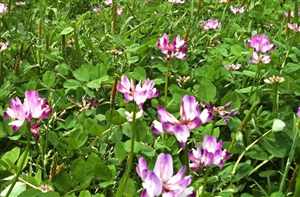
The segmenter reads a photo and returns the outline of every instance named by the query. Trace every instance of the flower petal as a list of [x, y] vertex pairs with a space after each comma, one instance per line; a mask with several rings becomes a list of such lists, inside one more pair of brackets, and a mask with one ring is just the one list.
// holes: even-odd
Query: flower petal
[[164, 182], [170, 179], [173, 175], [173, 160], [171, 155], [169, 154], [167, 154], [161, 153], [157, 158], [154, 169], [155, 174]]

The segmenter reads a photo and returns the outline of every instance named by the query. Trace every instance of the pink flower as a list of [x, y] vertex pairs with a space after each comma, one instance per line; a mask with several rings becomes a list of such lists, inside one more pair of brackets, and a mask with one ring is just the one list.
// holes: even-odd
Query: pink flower
[[180, 114], [181, 118], [180, 121], [162, 107], [159, 107], [157, 111], [159, 119], [159, 121], [153, 121], [152, 126], [152, 131], [156, 134], [161, 134], [165, 132], [175, 135], [175, 136], [179, 143], [183, 146], [185, 145], [192, 129], [198, 128], [202, 124], [209, 122], [212, 118], [212, 115], [209, 110], [205, 109], [200, 113], [199, 105], [194, 96], [187, 96], [187, 95], [182, 98], [180, 109]]
[[255, 50], [256, 52], [260, 52], [265, 53], [273, 49], [274, 45], [272, 44], [267, 36], [263, 34], [259, 34], [252, 36], [250, 40], [248, 42], [249, 46]]
[[8, 9], [6, 5], [2, 3], [0, 3], [0, 14], [2, 14], [6, 13]]
[[157, 47], [160, 49], [163, 54], [165, 54], [167, 59], [171, 59], [175, 57], [175, 58], [183, 60], [186, 56], [187, 50], [187, 44], [185, 40], [180, 38], [180, 36], [178, 35], [174, 38], [172, 44], [169, 40], [169, 38], [167, 34], [166, 33], [158, 40], [157, 45]]
[[137, 105], [141, 107], [145, 103], [147, 99], [151, 99], [158, 96], [159, 94], [157, 90], [154, 86], [155, 85], [154, 81], [146, 79], [142, 84], [141, 80], [136, 86], [133, 80], [129, 80], [127, 76], [123, 75], [120, 81], [117, 85], [117, 91], [118, 91], [123, 94], [125, 99], [127, 102], [131, 101], [135, 101]]
[[288, 25], [287, 25], [289, 29], [295, 32], [300, 32], [300, 25], [296, 23], [288, 23]]
[[236, 7], [230, 6], [230, 9], [233, 14], [240, 14], [244, 13], [245, 9], [245, 7], [244, 6]]
[[213, 165], [218, 166], [221, 168], [224, 166], [225, 161], [229, 159], [229, 153], [224, 149], [222, 149], [223, 143], [222, 141], [217, 142], [216, 138], [212, 136], [205, 136], [203, 140], [202, 145], [192, 150], [189, 154], [190, 165], [191, 169], [196, 170], [201, 169], [201, 168]]
[[216, 19], [209, 19], [207, 20], [202, 22], [201, 25], [203, 29], [207, 31], [207, 30], [218, 29], [221, 27], [221, 23]]
[[[33, 119], [41, 120], [49, 117], [50, 112], [51, 114], [51, 109], [46, 100], [40, 97], [37, 91], [26, 91], [24, 100], [23, 104], [17, 96], [16, 98], [11, 100], [10, 105], [7, 109], [4, 114], [4, 117], [9, 118], [11, 118], [13, 121], [9, 123], [16, 132], [23, 124], [25, 120], [31, 124]], [[36, 131], [37, 127], [35, 127]]]
[[8, 42], [0, 42], [0, 52], [1, 52], [7, 49], [9, 44]]
[[185, 3], [185, 0], [168, 0], [168, 2], [176, 4], [181, 4]]
[[258, 53], [254, 51], [252, 55], [251, 63], [256, 64], [262, 63], [263, 64], [267, 64], [271, 62], [271, 59], [269, 55], [265, 55], [260, 53]]
[[112, 5], [112, 0], [105, 0], [104, 3], [104, 4], [108, 6]]
[[193, 195], [193, 188], [188, 186], [190, 185], [192, 180], [190, 176], [185, 176], [186, 167], [181, 167], [177, 174], [173, 175], [173, 160], [170, 154], [161, 153], [157, 158], [153, 171], [148, 169], [147, 161], [141, 156], [138, 160], [138, 164], [136, 168], [136, 172], [143, 182], [143, 190], [140, 196], [143, 197], [157, 197], [161, 195], [165, 197], [188, 197]]
[[298, 107], [297, 111], [297, 115], [300, 119], [300, 107]]

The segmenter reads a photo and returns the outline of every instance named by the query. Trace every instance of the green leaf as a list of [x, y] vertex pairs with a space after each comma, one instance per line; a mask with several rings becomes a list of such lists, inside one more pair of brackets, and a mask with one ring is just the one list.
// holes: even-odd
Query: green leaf
[[74, 29], [73, 27], [67, 27], [61, 31], [60, 34], [61, 35], [66, 35], [71, 33], [75, 30]]
[[72, 79], [65, 81], [63, 85], [64, 87], [64, 88], [68, 89], [72, 89], [75, 90], [81, 86], [81, 83], [79, 81]]
[[[9, 196], [7, 197], [17, 197], [23, 192], [26, 190], [26, 184], [25, 184], [21, 182], [16, 182], [16, 183], [11, 192]], [[7, 186], [0, 194], [0, 196], [6, 196], [7, 193], [11, 185], [11, 184]]]
[[140, 67], [136, 67], [133, 72], [132, 75], [133, 78], [137, 80], [142, 80], [146, 79], [146, 72], [144, 68]]
[[204, 79], [203, 79], [199, 81], [198, 86], [197, 84], [194, 88], [196, 91], [195, 95], [198, 99], [202, 101], [211, 102], [215, 99], [216, 95], [216, 88], [214, 84], [208, 80]]
[[85, 190], [86, 191], [81, 191], [79, 195], [79, 197], [92, 197], [89, 191]]
[[98, 79], [96, 79], [87, 83], [87, 87], [94, 89], [99, 89], [101, 87], [102, 83], [109, 80], [109, 77], [107, 76], [103, 76], [105, 77], [102, 77]]
[[77, 80], [85, 82], [85, 81], [89, 81], [90, 77], [90, 72], [93, 72], [89, 70], [91, 68], [87, 65], [82, 65], [82, 66], [74, 71], [73, 70], [73, 75]]
[[11, 168], [13, 167], [15, 162], [18, 160], [20, 153], [20, 148], [16, 147], [11, 150], [7, 152], [2, 156], [1, 160], [3, 161]]
[[48, 87], [53, 87], [55, 84], [56, 77], [54, 72], [50, 71], [46, 71], [43, 75], [43, 83]]

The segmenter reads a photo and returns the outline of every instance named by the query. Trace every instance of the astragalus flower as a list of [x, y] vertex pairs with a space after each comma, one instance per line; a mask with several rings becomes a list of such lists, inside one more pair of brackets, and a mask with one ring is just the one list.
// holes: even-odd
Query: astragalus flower
[[8, 124], [12, 126], [12, 127], [14, 131], [18, 131], [25, 121], [29, 123], [31, 127], [31, 131], [35, 137], [39, 136], [37, 134], [39, 130], [38, 122], [44, 119], [48, 118], [49, 114], [51, 113], [51, 109], [46, 100], [40, 97], [37, 91], [31, 90], [30, 91], [26, 91], [25, 94], [24, 102], [22, 103], [20, 99], [17, 97], [11, 100], [10, 105], [4, 113], [4, 117], [7, 118], [11, 118], [12, 120], [13, 121]]
[[156, 197], [160, 196], [167, 197], [188, 197], [193, 195], [193, 187], [188, 187], [192, 182], [191, 176], [185, 176], [186, 169], [183, 165], [180, 169], [174, 176], [173, 173], [173, 160], [170, 154], [161, 153], [157, 158], [153, 171], [149, 170], [146, 160], [142, 156], [138, 160], [138, 164], [136, 168], [136, 172], [143, 182], [143, 190], [140, 196], [143, 197]]
[[117, 91], [121, 92], [124, 96], [124, 97], [127, 102], [132, 101], [134, 101], [140, 108], [145, 103], [147, 99], [151, 99], [158, 96], [159, 94], [157, 90], [154, 86], [155, 85], [154, 81], [150, 80], [145, 80], [142, 82], [140, 81], [136, 86], [133, 80], [129, 80], [127, 76], [123, 75], [120, 81], [117, 85]]
[[6, 4], [0, 3], [0, 15], [3, 14], [5, 14], [8, 10], [8, 8]]
[[166, 57], [168, 59], [176, 58], [181, 60], [185, 58], [187, 53], [187, 43], [183, 38], [182, 40], [178, 34], [171, 43], [168, 36], [166, 33], [160, 38], [159, 39], [157, 43], [157, 46]]
[[242, 66], [241, 64], [226, 64], [228, 65], [224, 65], [224, 68], [229, 71], [235, 71], [239, 70]]
[[262, 34], [257, 34], [253, 36], [248, 41], [249, 48], [250, 47], [252, 48], [257, 52], [265, 53], [268, 52], [273, 49], [274, 46], [266, 35]]
[[157, 114], [158, 112], [159, 121], [155, 120], [152, 124], [152, 131], [156, 134], [160, 134], [167, 133], [175, 135], [178, 142], [184, 147], [192, 129], [198, 128], [200, 125], [208, 122], [212, 119], [212, 115], [209, 110], [203, 109], [201, 113], [200, 110], [199, 105], [194, 96], [185, 95], [182, 99], [180, 107], [180, 121], [162, 107], [158, 107]]
[[185, 0], [168, 0], [168, 2], [176, 4], [181, 4], [185, 3]]
[[289, 29], [295, 32], [300, 32], [300, 25], [296, 23], [288, 23], [287, 25]]
[[0, 52], [1, 52], [7, 49], [9, 44], [8, 42], [0, 42]]
[[263, 64], [267, 64], [271, 62], [271, 58], [270, 55], [267, 55], [262, 53], [258, 53], [254, 51], [252, 54], [251, 60], [250, 62], [254, 64], [258, 64], [262, 63]]
[[221, 147], [223, 147], [223, 143], [224, 142], [220, 141], [218, 143], [216, 138], [212, 136], [205, 136], [201, 145], [195, 149], [192, 149], [192, 150], [189, 154], [190, 165], [191, 169], [195, 170], [196, 171], [205, 167], [212, 166], [217, 166], [221, 169], [223, 167], [226, 160], [230, 157], [228, 152], [224, 149]]
[[265, 79], [264, 80], [265, 83], [268, 84], [277, 84], [282, 83], [286, 80], [282, 77], [280, 76], [276, 76], [274, 75]]
[[230, 6], [230, 9], [233, 14], [241, 14], [245, 12], [245, 7], [243, 6], [233, 7], [235, 6]]
[[112, 5], [112, 0], [105, 0], [104, 3], [104, 4], [108, 6]]
[[209, 19], [205, 21], [202, 21], [200, 25], [201, 25], [201, 26], [205, 31], [209, 30], [213, 30], [218, 29], [221, 27], [221, 23], [216, 19]]

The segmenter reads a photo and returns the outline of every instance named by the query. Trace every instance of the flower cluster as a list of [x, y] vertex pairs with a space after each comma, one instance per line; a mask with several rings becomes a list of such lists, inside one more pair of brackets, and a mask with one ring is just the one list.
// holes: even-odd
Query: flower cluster
[[159, 94], [157, 90], [154, 86], [154, 81], [148, 79], [142, 82], [140, 81], [136, 86], [133, 80], [129, 80], [127, 76], [123, 75], [120, 81], [117, 85], [117, 91], [118, 91], [123, 94], [125, 99], [127, 102], [132, 101], [133, 101], [141, 108], [146, 101], [147, 99], [151, 99], [158, 96]]
[[216, 19], [209, 19], [205, 21], [204, 21], [200, 24], [201, 26], [205, 31], [219, 29], [221, 27], [221, 23]]
[[180, 107], [180, 117], [181, 115], [180, 121], [162, 107], [158, 107], [157, 114], [158, 112], [159, 121], [155, 120], [152, 124], [152, 130], [154, 134], [158, 134], [167, 133], [175, 135], [178, 142], [184, 147], [192, 129], [198, 128], [200, 125], [208, 122], [212, 119], [212, 115], [209, 110], [203, 109], [201, 113], [199, 105], [194, 96], [185, 95], [182, 99]]
[[190, 176], [185, 176], [186, 167], [181, 167], [179, 171], [173, 176], [173, 160], [170, 154], [161, 153], [157, 158], [153, 171], [148, 169], [147, 161], [142, 157], [138, 158], [138, 164], [136, 168], [137, 173], [143, 182], [143, 187], [144, 189], [141, 194], [141, 197], [156, 197], [161, 195], [168, 197], [188, 197], [193, 195], [193, 188], [188, 186], [190, 185], [192, 180]]
[[295, 32], [300, 32], [300, 25], [296, 23], [288, 23], [287, 27], [291, 30]]
[[[31, 131], [34, 137], [37, 139], [39, 138], [39, 122], [44, 119], [48, 118], [50, 113], [51, 113], [51, 109], [46, 100], [40, 97], [37, 91], [30, 90], [32, 91], [26, 91], [25, 94], [24, 102], [22, 103], [20, 99], [17, 97], [11, 100], [10, 105], [4, 113], [4, 117], [7, 118], [11, 118], [13, 121], [8, 124], [12, 126], [12, 127], [14, 131], [18, 131], [25, 121], [29, 123], [31, 127]], [[36, 119], [35, 123], [34, 119]]]
[[157, 45], [157, 46], [166, 57], [168, 59], [176, 58], [181, 60], [185, 58], [187, 53], [187, 43], [183, 38], [182, 40], [178, 34], [171, 43], [169, 40], [169, 38], [167, 34], [165, 34], [158, 40]]
[[266, 35], [262, 34], [258, 34], [253, 36], [252, 36], [250, 40], [248, 42], [249, 47], [253, 48], [254, 50], [252, 56], [252, 60], [250, 61], [254, 64], [258, 64], [261, 63], [266, 64], [270, 63], [271, 59], [269, 55], [266, 53], [273, 49], [274, 46]]
[[212, 136], [205, 136], [201, 145], [195, 149], [192, 149], [192, 150], [189, 154], [190, 165], [191, 169], [195, 170], [195, 171], [203, 168], [204, 167], [213, 165], [218, 166], [221, 168], [223, 167], [226, 160], [230, 157], [228, 152], [224, 149], [221, 147], [223, 147], [223, 143], [224, 142], [220, 141], [218, 143], [216, 138]]
[[168, 0], [168, 2], [176, 4], [181, 4], [185, 3], [185, 0]]
[[5, 4], [1, 3], [0, 4], [0, 14], [5, 14], [8, 10], [8, 8]]
[[240, 6], [236, 7], [230, 6], [230, 10], [233, 14], [238, 15], [236, 14], [241, 14], [245, 12], [245, 7], [244, 6]]

